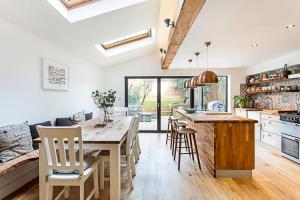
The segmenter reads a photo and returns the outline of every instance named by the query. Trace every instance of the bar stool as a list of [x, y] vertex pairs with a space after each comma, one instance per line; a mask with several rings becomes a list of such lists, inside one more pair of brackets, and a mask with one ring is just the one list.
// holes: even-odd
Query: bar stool
[[[197, 159], [199, 168], [201, 171], [201, 165], [198, 152], [195, 134], [197, 132], [193, 129], [189, 128], [180, 128], [177, 121], [174, 121], [173, 123], [175, 134], [174, 143], [175, 141], [174, 154], [174, 162], [176, 159], [176, 152], [178, 148], [178, 170], [180, 171], [181, 154], [189, 154], [191, 157], [192, 155], [192, 159], [194, 162], [194, 154], [196, 154]], [[182, 149], [186, 148], [186, 152], [182, 152]], [[182, 146], [183, 141], [185, 144], [185, 146]]]
[[[173, 125], [172, 124], [174, 120], [179, 120], [175, 117], [170, 115], [168, 119], [167, 133], [166, 140], [166, 146], [168, 142], [170, 139], [171, 144], [170, 148], [172, 148], [172, 129]], [[170, 136], [169, 134], [170, 132]]]

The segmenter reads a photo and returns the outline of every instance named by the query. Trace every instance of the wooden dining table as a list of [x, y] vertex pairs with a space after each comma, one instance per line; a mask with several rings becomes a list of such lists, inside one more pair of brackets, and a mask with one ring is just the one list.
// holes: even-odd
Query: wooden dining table
[[[126, 138], [130, 123], [132, 117], [116, 117], [113, 122], [108, 123], [105, 127], [95, 128], [95, 124], [98, 123], [99, 119], [94, 119], [78, 124], [82, 127], [83, 144], [84, 150], [110, 150], [110, 200], [117, 200], [121, 199], [121, 180], [120, 157], [120, 147]], [[47, 163], [46, 157], [46, 153], [44, 147], [41, 143], [41, 141], [39, 138], [34, 140], [34, 142], [38, 142], [40, 151], [39, 162], [39, 199], [41, 200], [45, 199], [46, 189], [46, 178], [49, 173], [46, 169]]]

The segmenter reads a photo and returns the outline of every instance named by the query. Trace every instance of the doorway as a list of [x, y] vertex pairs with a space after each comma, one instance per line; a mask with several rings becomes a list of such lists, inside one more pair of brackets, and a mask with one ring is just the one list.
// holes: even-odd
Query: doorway
[[184, 88], [184, 81], [192, 78], [188, 76], [169, 76], [165, 77], [161, 76], [149, 77], [145, 77], [125, 77], [125, 107], [128, 107], [128, 115], [132, 116], [140, 112], [140, 125], [139, 129], [143, 132], [165, 132], [167, 128], [167, 122], [168, 116], [174, 114], [174, 110], [180, 107], [194, 107], [194, 90], [190, 89]]

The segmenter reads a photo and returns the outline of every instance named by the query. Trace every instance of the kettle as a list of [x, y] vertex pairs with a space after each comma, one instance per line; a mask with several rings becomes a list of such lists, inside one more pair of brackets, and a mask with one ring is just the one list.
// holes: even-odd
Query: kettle
[[287, 70], [288, 66], [289, 65], [285, 64], [283, 70], [281, 72], [281, 78], [288, 78], [288, 73], [289, 75], [288, 70], [288, 68]]

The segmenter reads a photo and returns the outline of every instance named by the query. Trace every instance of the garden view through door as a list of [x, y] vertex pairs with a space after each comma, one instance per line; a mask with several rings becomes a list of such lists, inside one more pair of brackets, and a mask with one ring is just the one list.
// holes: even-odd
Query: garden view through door
[[184, 81], [188, 79], [186, 78], [162, 78], [161, 81], [161, 130], [167, 130], [168, 118], [171, 115], [175, 115], [175, 109], [180, 108], [178, 107], [185, 108], [189, 108], [191, 104], [190, 100], [190, 89], [186, 88], [184, 88]]
[[125, 77], [126, 93], [126, 107], [128, 107], [128, 114], [131, 116], [135, 115], [139, 113], [140, 117], [140, 125], [139, 130], [144, 131], [152, 132], [156, 132], [165, 131], [167, 128], [167, 123], [168, 116], [173, 115], [176, 108], [181, 107], [190, 107], [190, 90], [185, 88], [184, 87], [184, 81], [189, 78], [183, 77]]
[[140, 113], [140, 123], [139, 130], [146, 131], [158, 131], [158, 121], [157, 123], [158, 117], [158, 82], [157, 78], [131, 78], [127, 80], [127, 89], [128, 95], [127, 99], [128, 107], [128, 115], [132, 116]]

